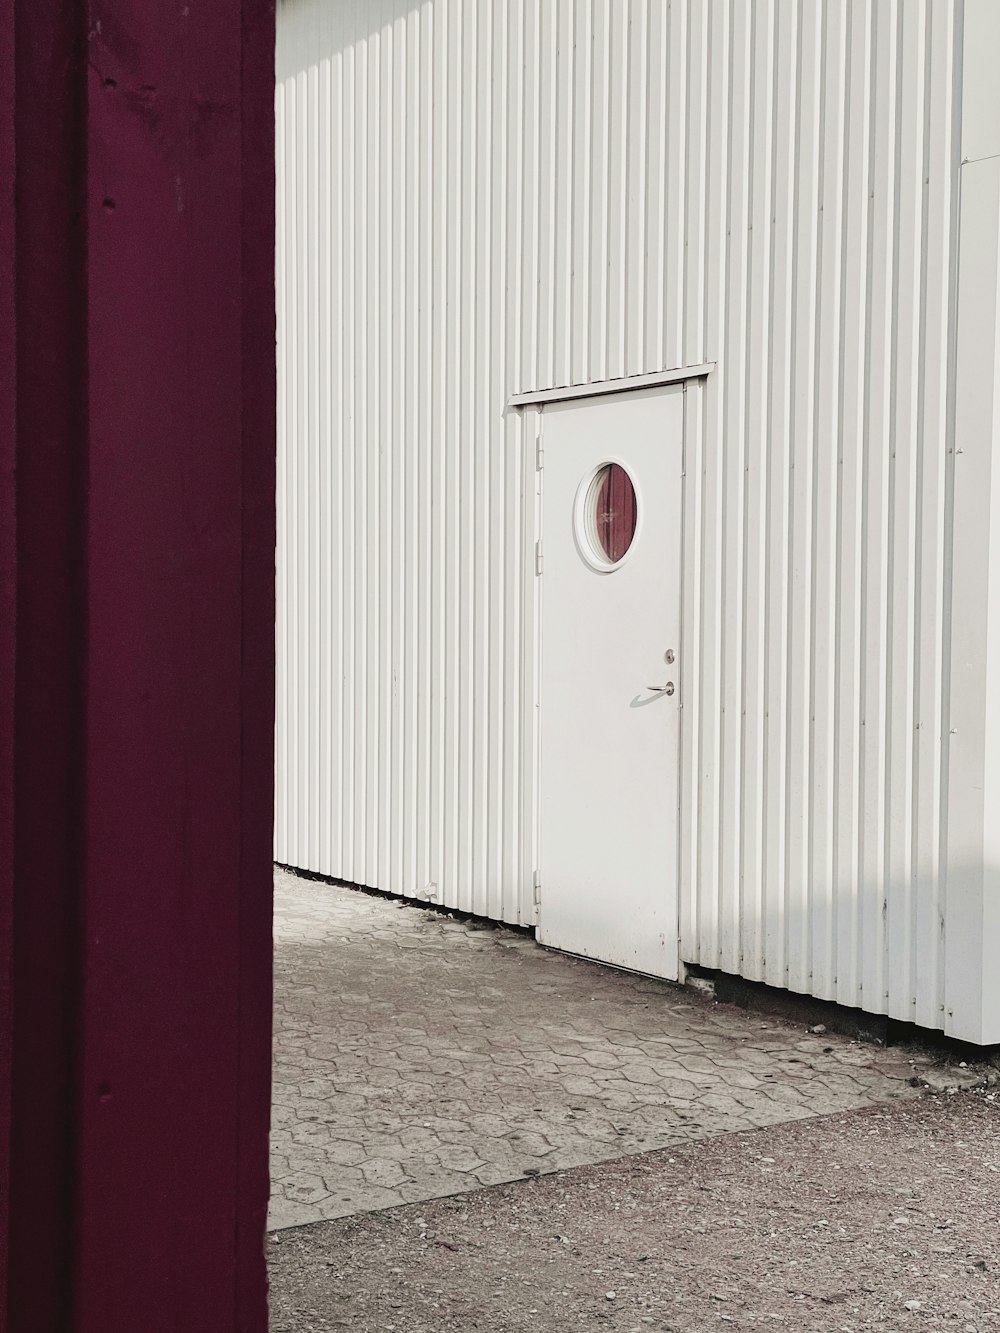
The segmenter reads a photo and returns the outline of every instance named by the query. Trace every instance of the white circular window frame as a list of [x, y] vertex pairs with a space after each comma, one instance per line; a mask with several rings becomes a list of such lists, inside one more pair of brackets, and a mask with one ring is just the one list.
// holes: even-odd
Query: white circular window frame
[[[596, 572], [606, 574], [618, 571], [629, 561], [641, 538], [644, 515], [644, 507], [640, 488], [627, 464], [618, 456], [609, 455], [603, 458], [584, 476], [578, 487], [574, 504], [574, 534], [578, 550], [585, 563]], [[636, 524], [628, 549], [618, 561], [612, 561], [606, 555], [597, 532], [594, 514], [594, 489], [603, 470], [612, 465], [618, 465], [625, 473], [631, 482], [636, 502]]]

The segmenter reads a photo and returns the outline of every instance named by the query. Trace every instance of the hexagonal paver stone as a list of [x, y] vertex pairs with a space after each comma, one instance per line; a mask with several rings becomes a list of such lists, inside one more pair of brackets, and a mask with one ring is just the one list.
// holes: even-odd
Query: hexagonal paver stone
[[506, 1135], [508, 1143], [515, 1147], [517, 1151], [535, 1157], [542, 1156], [552, 1151], [553, 1145], [544, 1137], [536, 1133], [515, 1131]]
[[321, 1177], [303, 1172], [296, 1172], [284, 1177], [282, 1181], [282, 1195], [292, 1202], [305, 1205], [314, 1204], [327, 1197], [330, 1191]]
[[364, 1161], [359, 1165], [365, 1180], [368, 1184], [391, 1188], [400, 1184], [407, 1178], [407, 1174], [400, 1162], [392, 1159], [375, 1157]]

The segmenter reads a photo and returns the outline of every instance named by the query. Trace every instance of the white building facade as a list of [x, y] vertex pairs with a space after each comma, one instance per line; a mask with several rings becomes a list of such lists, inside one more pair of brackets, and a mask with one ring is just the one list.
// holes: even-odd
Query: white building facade
[[538, 928], [545, 943], [668, 978], [693, 963], [985, 1043], [1000, 1041], [1000, 594], [1000, 83], [1000, 4], [975, 0], [281, 0], [278, 26], [279, 664], [276, 859], [338, 879]]

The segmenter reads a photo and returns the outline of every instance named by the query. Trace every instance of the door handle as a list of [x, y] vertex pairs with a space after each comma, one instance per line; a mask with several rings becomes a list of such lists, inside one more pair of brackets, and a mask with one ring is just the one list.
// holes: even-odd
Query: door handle
[[674, 695], [675, 687], [674, 682], [670, 681], [663, 685], [654, 685], [646, 687], [653, 693], [661, 693], [670, 696]]

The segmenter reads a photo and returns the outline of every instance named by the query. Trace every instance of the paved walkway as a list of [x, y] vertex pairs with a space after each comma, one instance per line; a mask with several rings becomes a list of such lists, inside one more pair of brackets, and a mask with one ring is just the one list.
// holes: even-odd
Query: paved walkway
[[272, 1142], [273, 1189], [270, 1226], [275, 1229], [418, 1201], [713, 1136], [920, 1095], [909, 1084], [912, 1057], [765, 1019], [670, 986], [543, 950], [523, 934], [450, 919], [438, 913], [278, 873], [276, 879], [275, 1079]]

